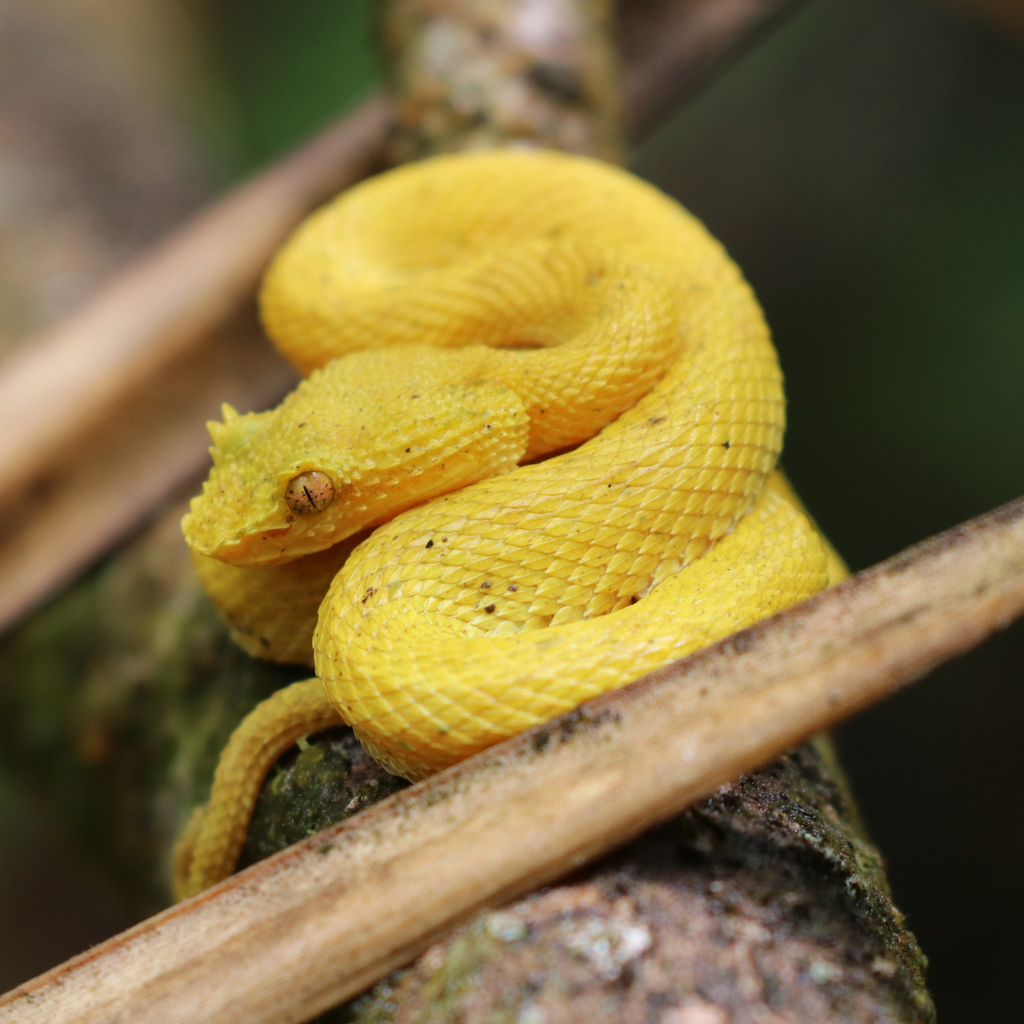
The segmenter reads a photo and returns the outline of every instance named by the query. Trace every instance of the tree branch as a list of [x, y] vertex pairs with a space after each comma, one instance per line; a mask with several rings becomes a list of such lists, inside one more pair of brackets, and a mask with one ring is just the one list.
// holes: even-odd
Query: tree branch
[[493, 906], [560, 876], [687, 806], [729, 779], [764, 762], [968, 649], [1024, 612], [1024, 497], [909, 549], [794, 608], [447, 770], [149, 920], [0, 998], [0, 1022], [114, 1021], [129, 1013], [135, 1022], [201, 1019], [252, 1024], [305, 1019], [353, 994], [424, 949], [433, 938], [481, 906]]

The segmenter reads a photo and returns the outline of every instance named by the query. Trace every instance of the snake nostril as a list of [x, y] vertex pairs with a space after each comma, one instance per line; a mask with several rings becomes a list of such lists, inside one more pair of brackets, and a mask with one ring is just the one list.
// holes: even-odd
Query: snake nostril
[[285, 493], [285, 501], [290, 511], [299, 516], [310, 516], [324, 511], [333, 502], [335, 494], [334, 484], [329, 476], [319, 471], [309, 471], [294, 477], [287, 486]]

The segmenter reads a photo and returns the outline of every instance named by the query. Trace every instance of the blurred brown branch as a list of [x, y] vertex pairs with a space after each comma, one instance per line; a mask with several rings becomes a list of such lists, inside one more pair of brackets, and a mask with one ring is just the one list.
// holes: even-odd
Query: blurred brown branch
[[625, 102], [628, 121], [634, 134], [642, 134], [686, 95], [696, 89], [715, 69], [749, 45], [784, 12], [790, 12], [799, 5], [795, 0], [629, 0], [620, 6], [618, 31], [620, 52], [631, 73], [627, 77]]
[[275, 400], [294, 382], [294, 374], [268, 348], [251, 322], [231, 323], [250, 296], [270, 252], [312, 206], [369, 172], [386, 123], [385, 101], [376, 98], [305, 147], [208, 209], [122, 273], [81, 311], [15, 356], [0, 376], [0, 474], [5, 498], [0, 510], [0, 572], [8, 584], [0, 603], [0, 628], [11, 623], [25, 608], [74, 574], [203, 464], [207, 444], [202, 423], [225, 399], [258, 406]]

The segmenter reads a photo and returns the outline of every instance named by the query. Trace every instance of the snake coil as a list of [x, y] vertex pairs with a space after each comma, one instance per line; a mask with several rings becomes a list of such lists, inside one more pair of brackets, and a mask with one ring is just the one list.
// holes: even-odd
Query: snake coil
[[281, 660], [307, 660], [311, 635], [318, 679], [277, 695], [243, 725], [222, 760], [209, 810], [183, 860], [187, 892], [231, 871], [261, 776], [281, 748], [314, 724], [343, 719], [390, 771], [418, 779], [807, 597], [828, 583], [823, 544], [774, 473], [785, 423], [781, 375], [760, 309], [737, 268], [703, 227], [676, 203], [623, 170], [556, 152], [499, 152], [436, 158], [389, 172], [356, 187], [310, 218], [280, 253], [267, 275], [261, 299], [264, 322], [280, 350], [308, 377], [277, 409], [212, 423], [214, 469], [182, 525], [209, 591], [247, 649]]

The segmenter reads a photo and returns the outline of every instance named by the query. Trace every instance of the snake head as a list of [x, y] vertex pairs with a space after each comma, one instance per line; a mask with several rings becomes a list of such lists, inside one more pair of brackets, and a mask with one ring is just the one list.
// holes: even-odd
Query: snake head
[[240, 415], [229, 405], [222, 406], [223, 421], [207, 423], [213, 444], [210, 450], [214, 465], [200, 495], [193, 499], [182, 524], [188, 544], [197, 552], [236, 565], [272, 565], [327, 548], [360, 529], [358, 523], [347, 522], [341, 498], [361, 474], [357, 461], [325, 433], [323, 417], [307, 403], [288, 402], [273, 411]]
[[511, 392], [479, 382], [464, 386], [452, 384], [451, 358], [425, 346], [409, 346], [402, 350], [353, 353], [315, 371], [273, 411], [240, 415], [229, 406], [223, 407], [223, 422], [209, 424], [214, 465], [200, 495], [194, 499], [182, 525], [188, 543], [198, 553], [241, 566], [271, 566], [326, 549], [366, 527], [372, 527], [423, 501], [486, 477], [511, 471], [525, 450], [528, 424], [522, 402]]
[[188, 544], [197, 552], [235, 565], [271, 565], [327, 548], [357, 530], [358, 526], [347, 527], [331, 509], [339, 495], [352, 480], [353, 461], [324, 443], [316, 423], [294, 419], [283, 406], [269, 412], [240, 415], [228, 405], [222, 407], [223, 421], [207, 424], [213, 444], [210, 450], [214, 465], [200, 495], [193, 499], [182, 524]]

